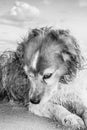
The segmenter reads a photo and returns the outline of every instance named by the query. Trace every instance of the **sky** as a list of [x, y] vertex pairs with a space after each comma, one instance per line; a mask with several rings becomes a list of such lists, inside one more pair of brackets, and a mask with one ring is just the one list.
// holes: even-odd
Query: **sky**
[[69, 29], [72, 34], [76, 37], [84, 53], [85, 51], [86, 53], [87, 46], [86, 48], [87, 36], [87, 0], [0, 0], [0, 51], [10, 48], [15, 49], [17, 45], [17, 42], [21, 40], [26, 35], [30, 28], [33, 28], [45, 26], [51, 26], [55, 27], [59, 29]]

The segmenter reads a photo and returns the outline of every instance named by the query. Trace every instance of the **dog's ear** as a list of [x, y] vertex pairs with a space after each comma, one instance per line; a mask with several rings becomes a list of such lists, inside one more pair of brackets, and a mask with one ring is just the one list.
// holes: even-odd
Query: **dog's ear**
[[60, 82], [64, 83], [68, 83], [69, 81], [73, 81], [72, 80], [76, 75], [78, 69], [81, 69], [82, 65], [82, 60], [83, 58], [81, 54], [80, 48], [75, 38], [71, 35], [70, 34], [69, 32], [65, 31], [61, 30], [63, 31], [59, 31], [58, 34], [60, 36], [58, 36], [61, 41], [62, 39], [62, 44], [64, 44], [64, 46], [61, 52], [61, 55], [64, 62], [64, 64], [66, 67], [66, 71], [64, 75], [62, 77], [61, 75]]
[[[28, 36], [25, 38], [23, 38], [22, 42], [18, 43], [18, 46], [16, 52], [17, 57], [18, 57], [22, 60], [22, 64], [23, 63], [25, 51], [27, 50], [25, 50], [28, 46], [28, 45], [32, 39], [33, 39], [39, 35], [40, 35], [41, 31], [40, 29], [31, 29], [33, 30], [29, 31]], [[33, 44], [32, 46], [34, 47]]]

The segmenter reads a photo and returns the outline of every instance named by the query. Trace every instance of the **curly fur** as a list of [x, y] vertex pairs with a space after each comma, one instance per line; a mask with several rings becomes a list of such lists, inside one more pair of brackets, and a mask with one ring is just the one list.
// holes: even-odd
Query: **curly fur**
[[13, 100], [19, 102], [17, 103], [22, 103], [23, 105], [27, 105], [26, 104], [28, 101], [29, 85], [29, 81], [27, 76], [24, 71], [23, 66], [22, 56], [18, 56], [18, 53], [19, 51], [16, 52], [6, 51], [0, 56], [0, 78], [1, 76], [0, 81], [1, 85], [0, 86], [0, 99], [1, 101], [5, 99], [9, 101], [9, 100]]

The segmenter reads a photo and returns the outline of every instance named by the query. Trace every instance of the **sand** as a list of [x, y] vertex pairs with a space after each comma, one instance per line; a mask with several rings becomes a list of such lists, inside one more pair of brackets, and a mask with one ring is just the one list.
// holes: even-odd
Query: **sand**
[[32, 114], [24, 109], [20, 108], [14, 108], [10, 105], [6, 104], [0, 104], [0, 130], [69, 130], [67, 129], [56, 126], [56, 124], [48, 119], [36, 116]]

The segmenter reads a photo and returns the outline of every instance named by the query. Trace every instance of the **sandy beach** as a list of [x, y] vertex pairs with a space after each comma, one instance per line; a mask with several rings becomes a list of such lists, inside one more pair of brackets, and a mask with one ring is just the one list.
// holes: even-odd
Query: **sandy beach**
[[[32, 114], [24, 109], [20, 108], [14, 108], [10, 105], [7, 103], [5, 104], [0, 104], [0, 130], [66, 130], [65, 128], [57, 127], [56, 124], [48, 119], [39, 117]], [[69, 130], [68, 128], [67, 130]]]

